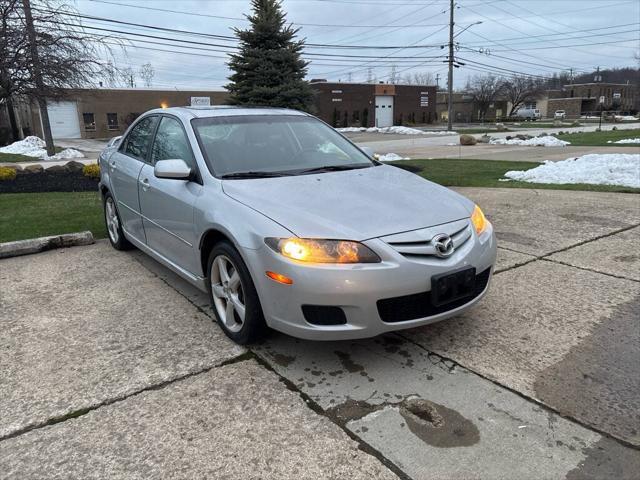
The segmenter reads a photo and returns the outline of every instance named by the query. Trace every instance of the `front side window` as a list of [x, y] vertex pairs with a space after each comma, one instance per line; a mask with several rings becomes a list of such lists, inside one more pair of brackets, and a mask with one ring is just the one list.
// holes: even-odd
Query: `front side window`
[[173, 159], [181, 159], [194, 169], [195, 163], [191, 149], [188, 140], [180, 122], [174, 118], [168, 117], [163, 117], [158, 128], [155, 138], [152, 150], [152, 163], [162, 160]]
[[124, 144], [124, 153], [135, 158], [145, 161], [146, 160], [150, 141], [158, 120], [158, 116], [150, 116], [143, 119], [136, 124], [128, 135]]
[[118, 130], [119, 128], [118, 118], [117, 113], [107, 113], [107, 124], [108, 130]]
[[312, 117], [285, 115], [251, 115], [245, 116], [215, 117], [192, 119], [192, 125], [209, 169], [216, 177], [243, 172], [267, 172], [294, 174], [306, 170], [324, 167], [346, 168], [350, 167], [358, 168], [375, 165], [365, 154], [329, 126]]
[[95, 131], [96, 127], [94, 115], [93, 113], [82, 113], [83, 117], [84, 129], [87, 131]]

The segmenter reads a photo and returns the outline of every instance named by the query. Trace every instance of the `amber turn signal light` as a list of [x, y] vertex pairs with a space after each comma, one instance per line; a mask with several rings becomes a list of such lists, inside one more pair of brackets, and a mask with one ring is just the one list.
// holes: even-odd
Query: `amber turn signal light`
[[294, 281], [290, 278], [282, 274], [270, 271], [266, 271], [266, 276], [279, 283], [281, 283], [287, 285], [292, 285]]

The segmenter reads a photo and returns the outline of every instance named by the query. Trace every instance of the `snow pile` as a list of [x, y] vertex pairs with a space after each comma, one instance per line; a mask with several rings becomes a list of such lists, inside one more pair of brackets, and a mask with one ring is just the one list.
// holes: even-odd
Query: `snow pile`
[[610, 140], [606, 142], [608, 143], [621, 144], [640, 144], [640, 138], [632, 138], [628, 139], [622, 139], [614, 142]]
[[557, 162], [547, 161], [541, 165], [527, 171], [509, 171], [505, 173], [505, 177], [512, 180], [534, 183], [557, 184], [572, 184], [581, 183], [586, 184], [617, 185], [629, 187], [640, 188], [640, 154], [590, 154]]
[[638, 118], [634, 117], [636, 116], [625, 115], [627, 116], [615, 115], [615, 120], [618, 121], [638, 121]]
[[491, 144], [508, 145], [538, 146], [551, 147], [563, 147], [571, 143], [561, 140], [560, 140], [553, 136], [543, 136], [541, 137], [536, 137], [524, 140], [515, 138], [508, 140], [501, 138], [492, 138], [489, 143]]
[[391, 134], [412, 135], [455, 135], [457, 132], [441, 131], [424, 131], [412, 128], [400, 126], [393, 126], [389, 127], [372, 127], [368, 128], [364, 127], [353, 127], [337, 128], [336, 130], [342, 133], [358, 133], [358, 132]]
[[0, 148], [0, 153], [17, 154], [36, 158], [40, 158], [44, 160], [61, 160], [75, 158], [83, 158], [84, 156], [80, 151], [73, 149], [66, 149], [52, 156], [48, 156], [46, 150], [46, 145], [44, 141], [38, 137], [34, 136], [29, 136], [24, 139], [13, 143], [5, 147]]
[[386, 153], [388, 154], [384, 154], [376, 155], [377, 160], [378, 160], [382, 162], [386, 162], [404, 160], [410, 160], [410, 158], [406, 157], [401, 157], [401, 156], [394, 153]]

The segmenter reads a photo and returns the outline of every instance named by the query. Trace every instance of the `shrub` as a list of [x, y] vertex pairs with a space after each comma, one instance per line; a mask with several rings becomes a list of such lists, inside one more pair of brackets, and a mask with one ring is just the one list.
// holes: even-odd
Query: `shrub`
[[16, 177], [16, 169], [9, 167], [0, 167], [0, 181], [7, 181], [14, 180]]
[[84, 166], [82, 170], [84, 176], [86, 176], [92, 178], [99, 179], [100, 177], [100, 168], [98, 164], [97, 163], [95, 164], [89, 164]]

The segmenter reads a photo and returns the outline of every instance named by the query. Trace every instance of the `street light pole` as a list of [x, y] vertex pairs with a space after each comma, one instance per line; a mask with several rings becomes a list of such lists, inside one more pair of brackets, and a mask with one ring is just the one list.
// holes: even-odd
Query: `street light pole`
[[452, 131], [453, 101], [452, 94], [453, 96], [453, 73], [454, 51], [454, 10], [455, 5], [454, 0], [450, 0], [450, 10], [449, 33], [449, 46], [448, 69], [448, 109], [447, 130]]

